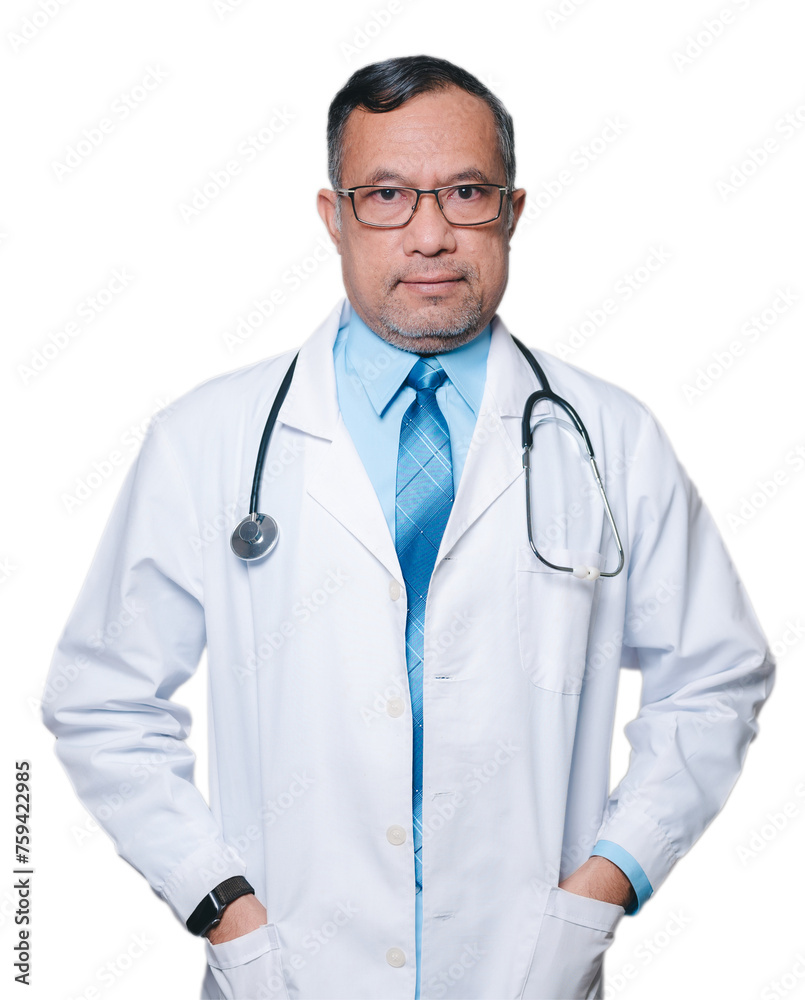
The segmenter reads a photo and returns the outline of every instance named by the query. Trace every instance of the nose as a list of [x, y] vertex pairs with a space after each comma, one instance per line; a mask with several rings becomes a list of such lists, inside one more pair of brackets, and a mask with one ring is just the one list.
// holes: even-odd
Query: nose
[[436, 195], [428, 193], [420, 195], [418, 206], [413, 217], [403, 231], [403, 246], [406, 254], [411, 255], [417, 253], [427, 256], [434, 256], [443, 251], [452, 253], [456, 248], [455, 231], [445, 218], [438, 204]]

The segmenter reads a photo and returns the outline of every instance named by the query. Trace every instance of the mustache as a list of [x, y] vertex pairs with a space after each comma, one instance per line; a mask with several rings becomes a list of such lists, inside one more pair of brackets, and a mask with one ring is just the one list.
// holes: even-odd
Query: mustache
[[419, 264], [413, 264], [404, 270], [397, 270], [389, 279], [389, 287], [393, 288], [400, 282], [412, 277], [416, 277], [420, 279], [426, 279], [431, 276], [436, 275], [443, 276], [447, 273], [462, 278], [477, 278], [477, 271], [472, 265], [443, 261], [436, 261], [430, 266]]

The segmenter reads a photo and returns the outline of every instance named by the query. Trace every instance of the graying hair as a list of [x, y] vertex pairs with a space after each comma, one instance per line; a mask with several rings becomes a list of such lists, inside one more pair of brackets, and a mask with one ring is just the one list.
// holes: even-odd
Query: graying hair
[[[328, 112], [327, 135], [329, 180], [334, 189], [341, 188], [345, 130], [349, 116], [358, 107], [375, 114], [394, 110], [417, 95], [455, 86], [485, 101], [493, 115], [499, 150], [503, 161], [506, 185], [513, 190], [515, 185], [515, 154], [513, 121], [502, 102], [474, 75], [446, 60], [421, 55], [394, 58], [368, 65], [356, 71], [333, 99]], [[509, 231], [513, 223], [513, 208], [510, 196], [507, 200], [507, 224]], [[336, 226], [341, 229], [341, 197], [336, 198]]]

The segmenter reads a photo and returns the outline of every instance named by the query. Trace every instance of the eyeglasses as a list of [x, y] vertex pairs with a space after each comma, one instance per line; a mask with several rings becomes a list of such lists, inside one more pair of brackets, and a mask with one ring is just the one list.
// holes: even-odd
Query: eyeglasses
[[363, 185], [347, 189], [336, 189], [337, 195], [350, 197], [356, 220], [366, 225], [381, 228], [401, 227], [408, 224], [416, 211], [422, 194], [433, 194], [444, 217], [450, 225], [461, 226], [480, 225], [497, 220], [501, 213], [504, 195], [512, 193], [509, 187], [483, 183], [445, 186], [435, 189], [419, 189], [407, 187]]

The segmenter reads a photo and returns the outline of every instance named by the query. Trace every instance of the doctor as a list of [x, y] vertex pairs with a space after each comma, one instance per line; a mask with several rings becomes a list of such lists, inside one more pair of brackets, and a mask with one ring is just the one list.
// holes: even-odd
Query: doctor
[[[406, 56], [356, 71], [331, 104], [328, 128], [331, 189], [319, 192], [319, 211], [341, 255], [346, 298], [302, 345], [272, 436], [260, 485], [260, 505], [279, 525], [278, 543], [266, 557], [244, 562], [230, 547], [231, 528], [244, 517], [262, 429], [296, 350], [206, 381], [156, 419], [126, 482], [51, 665], [42, 711], [77, 793], [130, 861], [191, 931], [206, 938], [205, 999], [600, 998], [604, 956], [621, 917], [643, 906], [720, 810], [736, 780], [774, 677], [766, 642], [712, 519], [649, 410], [625, 391], [537, 351], [553, 390], [574, 405], [590, 434], [626, 561], [617, 576], [618, 547], [588, 465], [564, 414], [544, 398], [534, 407], [531, 457], [532, 533], [544, 563], [529, 540], [520, 435], [524, 401], [542, 386], [496, 312], [507, 283], [509, 246], [526, 194], [514, 186], [513, 125], [503, 106], [477, 79], [444, 60]], [[209, 673], [210, 802], [194, 784], [188, 713], [172, 696], [196, 669], [206, 644]], [[609, 757], [620, 667], [642, 672], [642, 708], [626, 730], [633, 750], [624, 780], [609, 790]], [[547, 564], [593, 569], [585, 579]]]

